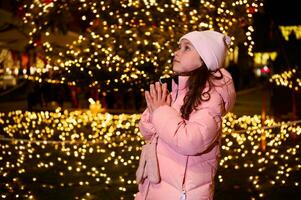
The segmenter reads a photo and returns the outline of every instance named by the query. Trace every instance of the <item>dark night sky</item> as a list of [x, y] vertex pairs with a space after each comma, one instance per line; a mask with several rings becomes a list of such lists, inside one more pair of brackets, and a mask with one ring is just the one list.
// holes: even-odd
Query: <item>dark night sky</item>
[[[271, 39], [271, 32], [276, 30], [274, 29], [280, 25], [301, 25], [301, 6], [297, 6], [298, 0], [265, 0], [264, 7], [264, 11], [260, 13], [256, 13], [254, 16], [254, 26], [255, 30], [254, 34], [255, 46], [255, 51], [268, 51], [274, 49], [277, 45], [277, 39], [274, 35]], [[300, 0], [299, 4], [301, 3]]]
[[264, 8], [266, 15], [270, 18], [272, 18], [275, 23], [279, 24], [288, 25], [292, 25], [301, 24], [301, 6], [299, 6], [301, 2], [298, 0], [265, 0]]

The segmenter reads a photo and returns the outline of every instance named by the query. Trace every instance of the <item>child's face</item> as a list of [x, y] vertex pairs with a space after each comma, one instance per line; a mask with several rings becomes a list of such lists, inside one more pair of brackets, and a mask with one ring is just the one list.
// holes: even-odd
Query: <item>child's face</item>
[[203, 65], [203, 62], [198, 53], [189, 40], [185, 39], [183, 39], [180, 41], [180, 45], [178, 50], [174, 53], [173, 66], [173, 71], [177, 73], [186, 72], [188, 72], [192, 70], [190, 69], [195, 69]]

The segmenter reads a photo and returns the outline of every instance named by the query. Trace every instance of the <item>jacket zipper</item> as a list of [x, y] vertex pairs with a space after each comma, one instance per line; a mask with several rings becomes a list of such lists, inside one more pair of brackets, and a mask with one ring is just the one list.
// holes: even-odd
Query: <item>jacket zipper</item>
[[186, 197], [185, 183], [187, 168], [188, 164], [188, 160], [189, 156], [187, 156], [186, 159], [185, 167], [183, 180], [182, 183], [182, 191], [180, 195], [180, 200], [186, 200], [187, 195]]

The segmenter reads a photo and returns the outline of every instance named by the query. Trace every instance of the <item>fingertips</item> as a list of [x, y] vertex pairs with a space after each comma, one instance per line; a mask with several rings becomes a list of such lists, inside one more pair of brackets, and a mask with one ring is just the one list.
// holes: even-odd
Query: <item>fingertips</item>
[[156, 82], [155, 84], [158, 89], [160, 86], [161, 86], [159, 82]]
[[145, 97], [149, 99], [150, 97], [150, 92], [149, 91], [145, 91]]
[[154, 84], [150, 84], [150, 90], [151, 92], [154, 88]]
[[162, 97], [162, 93], [161, 84], [158, 82], [155, 83], [157, 94], [157, 99], [161, 99]]
[[158, 82], [155, 83], [156, 89], [157, 91], [161, 91], [161, 84]]
[[155, 89], [154, 84], [150, 84], [150, 95], [154, 98], [156, 98], [156, 93]]

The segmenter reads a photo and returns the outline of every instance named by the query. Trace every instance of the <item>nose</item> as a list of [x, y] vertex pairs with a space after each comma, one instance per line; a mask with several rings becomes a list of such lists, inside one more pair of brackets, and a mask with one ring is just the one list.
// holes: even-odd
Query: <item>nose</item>
[[174, 53], [174, 57], [178, 57], [179, 55], [179, 51], [181, 50], [176, 50]]

